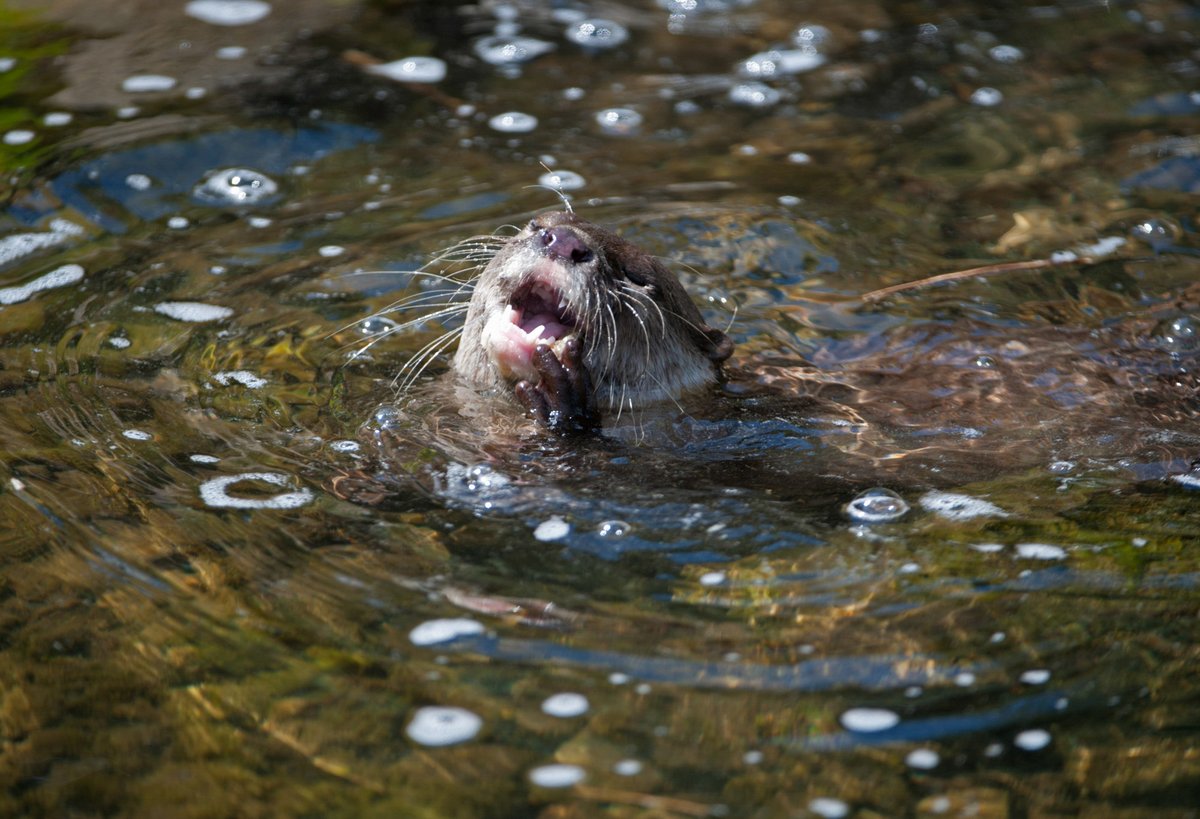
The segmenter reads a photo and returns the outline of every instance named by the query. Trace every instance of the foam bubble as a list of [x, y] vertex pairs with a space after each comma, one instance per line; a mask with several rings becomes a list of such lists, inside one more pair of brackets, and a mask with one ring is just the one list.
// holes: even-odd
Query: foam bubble
[[17, 60], [12, 57], [0, 57], [0, 73], [6, 73], [16, 66]]
[[124, 181], [127, 186], [133, 190], [142, 191], [148, 190], [153, 184], [152, 180], [147, 174], [135, 173], [127, 175]]
[[1001, 63], [1014, 63], [1024, 59], [1024, 52], [1017, 47], [1009, 45], [1001, 45], [992, 46], [988, 51], [988, 55], [994, 60]]
[[990, 87], [981, 87], [973, 92], [970, 97], [971, 103], [983, 107], [993, 107], [999, 105], [1004, 99], [1002, 92], [997, 89]]
[[636, 134], [643, 121], [643, 116], [635, 110], [627, 108], [609, 108], [598, 112], [594, 117], [605, 134], [617, 136], [627, 136]]
[[204, 503], [212, 508], [250, 509], [293, 509], [310, 503], [313, 499], [313, 493], [306, 488], [290, 492], [284, 492], [272, 496], [249, 498], [235, 497], [228, 494], [230, 487], [243, 482], [259, 482], [282, 487], [290, 485], [292, 481], [291, 476], [279, 473], [256, 472], [223, 476], [206, 481], [199, 486], [199, 494]]
[[423, 646], [433, 645], [452, 641], [464, 636], [469, 636], [483, 633], [484, 629], [483, 625], [476, 621], [466, 618], [456, 618], [452, 619], [435, 619], [420, 624], [410, 631], [409, 638], [414, 645]]
[[705, 573], [699, 577], [699, 583], [703, 586], [717, 586], [725, 583], [727, 576], [725, 572], [721, 571], [714, 571]]
[[940, 761], [939, 755], [934, 751], [930, 749], [915, 749], [906, 756], [906, 764], [910, 767], [920, 770], [930, 770], [937, 767]]
[[919, 500], [921, 507], [944, 518], [955, 521], [962, 521], [984, 516], [1007, 517], [1008, 513], [990, 502], [962, 494], [940, 491], [931, 491], [922, 496]]
[[528, 37], [497, 34], [483, 37], [474, 43], [473, 49], [477, 56], [491, 65], [500, 66], [518, 64], [526, 62], [553, 50], [554, 46], [552, 43]]
[[122, 81], [121, 89], [128, 93], [147, 93], [168, 91], [175, 87], [177, 83], [176, 79], [170, 76], [154, 74], [145, 74], [141, 75], [133, 75]]
[[52, 221], [47, 232], [14, 234], [0, 238], [0, 265], [9, 263], [20, 257], [82, 235], [84, 232], [82, 228], [68, 220], [59, 218]]
[[194, 454], [190, 456], [190, 460], [195, 463], [208, 464], [214, 464], [220, 461], [217, 457], [205, 454]]
[[1021, 682], [1031, 685], [1042, 685], [1049, 681], [1052, 673], [1047, 669], [1031, 669], [1022, 673], [1019, 678]]
[[131, 346], [131, 342], [128, 338], [121, 336], [113, 336], [108, 339], [108, 344], [116, 349], [126, 349]]
[[895, 492], [884, 488], [872, 488], [861, 493], [844, 506], [844, 513], [853, 521], [860, 523], [880, 523], [891, 522], [901, 519], [910, 509], [907, 502]]
[[248, 50], [242, 46], [226, 46], [218, 49], [215, 54], [218, 59], [227, 60], [238, 60], [244, 57]]
[[271, 11], [271, 5], [261, 0], [192, 0], [186, 4], [184, 11], [186, 15], [213, 25], [231, 27], [247, 25], [257, 22], [267, 16]]
[[597, 527], [597, 534], [602, 537], [607, 538], [613, 538], [622, 537], [626, 535], [631, 531], [632, 527], [628, 522], [621, 520], [607, 520], [600, 523]]
[[357, 452], [361, 449], [361, 445], [357, 441], [347, 440], [339, 440], [330, 443], [330, 448], [336, 452], [349, 453]]
[[551, 541], [561, 539], [567, 536], [570, 531], [570, 525], [562, 518], [558, 516], [553, 516], [548, 519], [540, 523], [535, 529], [533, 533], [534, 538], [540, 541]]
[[551, 764], [532, 769], [529, 773], [529, 780], [535, 785], [545, 788], [562, 788], [569, 787], [583, 781], [586, 775], [584, 769], [579, 766], [566, 764]]
[[445, 78], [447, 71], [447, 64], [442, 60], [434, 57], [424, 56], [412, 56], [391, 62], [371, 66], [367, 69], [369, 73], [399, 82], [416, 83], [436, 83], [441, 81]]
[[193, 189], [194, 195], [199, 199], [210, 204], [221, 205], [254, 205], [272, 197], [278, 192], [278, 186], [276, 182], [260, 172], [244, 168], [227, 168], [215, 171]]
[[479, 716], [463, 708], [455, 707], [427, 706], [418, 709], [406, 729], [407, 735], [418, 744], [435, 747], [457, 744], [474, 738], [481, 729], [483, 722]]
[[154, 306], [154, 311], [161, 314], [180, 321], [191, 322], [206, 322], [224, 319], [232, 316], [234, 312], [231, 308], [196, 302], [163, 302]]
[[6, 145], [17, 146], [27, 144], [31, 142], [35, 139], [36, 135], [34, 131], [23, 129], [15, 129], [4, 134], [3, 141]]
[[863, 708], [852, 708], [843, 713], [840, 718], [841, 724], [850, 731], [867, 733], [887, 730], [896, 726], [900, 721], [899, 714], [883, 708]]
[[538, 117], [521, 112], [511, 111], [496, 115], [489, 120], [489, 125], [492, 129], [505, 133], [524, 133], [532, 131], [538, 126]]
[[181, 230], [186, 228], [190, 225], [190, 221], [185, 217], [179, 216], [175, 216], [168, 219], [167, 224], [168, 228], [176, 230]]
[[1048, 746], [1051, 741], [1051, 736], [1048, 731], [1041, 729], [1030, 729], [1019, 733], [1014, 739], [1014, 745], [1026, 751], [1035, 751], [1040, 750]]
[[318, 254], [325, 258], [333, 258], [343, 254], [346, 250], [342, 247], [337, 245], [326, 245], [318, 248]]
[[1050, 560], [1060, 560], [1066, 558], [1067, 552], [1061, 547], [1049, 544], [1031, 543], [1022, 543], [1015, 546], [1018, 557], [1029, 559]]
[[599, 49], [608, 49], [613, 48], [625, 42], [628, 38], [628, 30], [620, 24], [611, 20], [600, 18], [589, 18], [570, 25], [564, 33], [567, 39], [577, 44], [588, 48]]
[[826, 57], [813, 49], [801, 48], [799, 49], [773, 50], [756, 54], [745, 60], [738, 66], [739, 73], [746, 78], [768, 78], [803, 73], [812, 70], [826, 63]]
[[824, 819], [841, 819], [849, 815], [850, 810], [848, 804], [841, 800], [827, 797], [818, 797], [808, 802], [808, 810]]
[[43, 116], [43, 124], [48, 127], [61, 127], [70, 123], [73, 119], [73, 114], [66, 112], [49, 112]]
[[[34, 293], [68, 285], [78, 282], [84, 277], [84, 269], [78, 264], [68, 264], [55, 269], [23, 285], [0, 288], [0, 305], [9, 305], [27, 301]], [[4, 253], [0, 253], [2, 259]]]
[[586, 186], [586, 179], [581, 175], [573, 171], [565, 170], [553, 170], [539, 176], [538, 184], [560, 191], [577, 190]]
[[548, 715], [563, 718], [569, 718], [579, 716], [587, 712], [590, 706], [586, 697], [582, 694], [570, 692], [565, 692], [553, 695], [545, 700], [541, 706], [541, 710]]
[[738, 83], [729, 90], [729, 99], [734, 103], [750, 107], [761, 108], [771, 107], [780, 101], [782, 94], [778, 90], [759, 82]]
[[620, 776], [635, 776], [642, 772], [644, 767], [641, 761], [634, 759], [621, 759], [613, 765], [613, 771]]
[[257, 389], [267, 385], [269, 381], [245, 370], [239, 370], [237, 371], [222, 371], [214, 374], [213, 379], [222, 386], [228, 386], [232, 383], [238, 383], [250, 389]]
[[154, 439], [152, 433], [136, 429], [123, 430], [122, 435], [131, 440], [145, 441]]

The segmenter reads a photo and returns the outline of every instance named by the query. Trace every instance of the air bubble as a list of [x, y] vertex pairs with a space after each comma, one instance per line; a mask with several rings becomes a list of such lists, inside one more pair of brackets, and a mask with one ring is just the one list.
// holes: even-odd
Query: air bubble
[[194, 196], [207, 203], [217, 205], [255, 205], [267, 200], [278, 192], [278, 184], [262, 173], [244, 168], [229, 168], [213, 172], [199, 185], [194, 189]]
[[76, 264], [68, 264], [55, 269], [23, 285], [0, 288], [0, 305], [11, 305], [26, 301], [36, 293], [42, 291], [73, 284], [83, 279], [85, 274], [84, 268]]
[[643, 116], [635, 110], [627, 108], [610, 108], [598, 112], [595, 117], [596, 121], [600, 126], [604, 133], [615, 136], [627, 136], [636, 134], [643, 121]]
[[819, 24], [803, 24], [792, 34], [792, 41], [795, 46], [800, 49], [817, 51], [824, 49], [832, 43], [833, 36], [829, 29]]
[[33, 131], [22, 129], [16, 129], [5, 133], [2, 140], [5, 144], [14, 146], [27, 144], [32, 141], [36, 135]]
[[1136, 240], [1144, 242], [1157, 252], [1168, 250], [1176, 244], [1178, 236], [1178, 228], [1172, 224], [1159, 219], [1146, 219], [1133, 226], [1130, 231], [1131, 236]]
[[437, 83], [445, 78], [447, 71], [447, 64], [442, 60], [434, 57], [422, 56], [414, 56], [387, 63], [371, 66], [366, 70], [372, 74], [400, 82], [417, 83]]
[[895, 492], [884, 488], [873, 488], [859, 494], [844, 507], [845, 514], [853, 521], [860, 523], [878, 523], [891, 522], [901, 519], [910, 509], [909, 504]]
[[546, 788], [562, 788], [569, 787], [583, 781], [586, 775], [584, 769], [576, 765], [562, 764], [551, 764], [532, 769], [529, 773], [529, 779], [535, 785]]
[[436, 747], [456, 744], [475, 738], [482, 726], [482, 719], [472, 712], [462, 708], [429, 706], [418, 709], [405, 731], [414, 742], [425, 746]]
[[538, 126], [538, 120], [535, 116], [521, 112], [511, 111], [494, 116], [489, 121], [489, 125], [492, 129], [505, 133], [524, 133], [532, 131]]
[[628, 32], [626, 28], [615, 21], [599, 18], [590, 18], [571, 25], [566, 30], [565, 35], [568, 40], [585, 47], [595, 49], [609, 49], [620, 45], [628, 39]]
[[1197, 322], [1187, 315], [1161, 321], [1153, 330], [1153, 335], [1163, 349], [1173, 353], [1191, 352], [1200, 349], [1200, 332], [1197, 327]]
[[154, 306], [154, 311], [158, 313], [180, 321], [199, 323], [224, 319], [232, 316], [234, 312], [231, 308], [195, 302], [163, 302]]
[[553, 695], [545, 700], [541, 706], [541, 710], [548, 715], [560, 718], [570, 718], [583, 715], [589, 710], [590, 704], [584, 695], [571, 692], [567, 692]]
[[937, 767], [940, 761], [939, 755], [934, 750], [921, 748], [911, 751], [906, 757], [906, 763], [909, 767], [920, 770], [931, 770]]
[[586, 186], [586, 181], [583, 176], [575, 172], [567, 170], [553, 170], [542, 174], [538, 179], [538, 184], [559, 191], [577, 190]]
[[293, 481], [290, 476], [278, 473], [245, 473], [214, 478], [201, 484], [199, 488], [200, 498], [210, 507], [250, 510], [255, 509], [293, 509], [310, 503], [313, 499], [313, 493], [306, 488], [265, 497], [248, 498], [231, 496], [227, 491], [234, 485], [246, 482], [266, 483], [275, 486], [286, 487]]
[[1025, 58], [1024, 52], [1020, 49], [1014, 46], [1008, 45], [996, 45], [989, 49], [988, 53], [991, 58], [997, 62], [1008, 64], [1018, 62]]
[[177, 82], [175, 78], [163, 75], [151, 74], [134, 75], [127, 78], [121, 83], [122, 90], [128, 93], [147, 93], [168, 91], [175, 87]]
[[852, 708], [843, 713], [840, 718], [840, 722], [846, 729], [854, 732], [867, 733], [889, 730], [899, 724], [901, 718], [894, 712], [886, 709], [876, 708]]
[[972, 93], [970, 99], [970, 103], [983, 107], [993, 107], [999, 105], [1003, 100], [1003, 93], [997, 89], [990, 87], [981, 87]]
[[570, 531], [570, 525], [562, 518], [558, 516], [551, 516], [550, 518], [540, 523], [535, 529], [533, 533], [534, 538], [544, 542], [562, 539], [568, 535]]
[[778, 76], [792, 75], [813, 70], [826, 62], [825, 56], [814, 50], [804, 49], [788, 49], [763, 52], [754, 55], [742, 62], [737, 69], [742, 76], [753, 78], [770, 78]]
[[808, 804], [808, 810], [823, 819], [842, 819], [849, 815], [850, 809], [847, 803], [839, 799], [824, 797], [819, 797], [811, 800]]
[[1035, 751], [1040, 750], [1048, 746], [1051, 741], [1051, 735], [1046, 731], [1042, 729], [1030, 729], [1019, 733], [1014, 739], [1014, 743], [1017, 747], [1027, 751]]
[[185, 5], [185, 14], [209, 24], [228, 27], [247, 25], [257, 22], [267, 16], [271, 10], [270, 4], [261, 0], [193, 0]]
[[617, 538], [626, 536], [631, 530], [631, 526], [628, 522], [620, 520], [608, 520], [599, 524], [597, 528], [597, 532], [601, 537], [610, 538]]
[[476, 55], [491, 65], [502, 66], [524, 63], [553, 50], [555, 45], [548, 42], [521, 36], [489, 35], [476, 41], [473, 48]]
[[484, 633], [484, 626], [476, 621], [466, 618], [448, 618], [427, 621], [418, 625], [409, 632], [409, 639], [415, 646], [427, 646], [450, 642], [465, 636], [471, 636]]
[[760, 82], [738, 83], [730, 89], [729, 98], [732, 102], [749, 107], [760, 108], [770, 107], [778, 103], [782, 97], [781, 92]]

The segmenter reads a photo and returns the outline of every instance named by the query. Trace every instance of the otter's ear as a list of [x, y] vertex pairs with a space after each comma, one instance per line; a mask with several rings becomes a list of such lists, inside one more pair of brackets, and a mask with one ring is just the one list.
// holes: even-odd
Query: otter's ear
[[734, 342], [723, 332], [704, 324], [698, 327], [694, 334], [698, 337], [698, 340], [702, 339], [700, 346], [703, 353], [715, 363], [721, 363], [730, 357], [734, 348]]

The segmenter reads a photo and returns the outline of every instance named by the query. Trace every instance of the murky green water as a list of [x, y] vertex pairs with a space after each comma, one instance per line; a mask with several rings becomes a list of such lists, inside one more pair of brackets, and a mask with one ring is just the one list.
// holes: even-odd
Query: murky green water
[[[87, 3], [5, 0], [0, 16], [0, 815], [41, 817], [1195, 816], [1200, 799], [1198, 636], [1200, 261], [1195, 233], [1200, 191], [1200, 14], [1185, 2], [941, 4], [641, 0], [619, 3]], [[577, 173], [574, 208], [671, 260], [709, 319], [739, 342], [727, 384], [697, 405], [644, 412], [601, 439], [575, 442], [505, 435], [453, 410], [436, 384], [445, 355], [403, 394], [393, 384], [448, 326], [420, 321], [367, 347], [371, 331], [413, 315], [379, 310], [435, 286], [409, 274], [444, 247], [559, 205], [538, 178]], [[890, 489], [912, 508], [892, 523], [859, 523], [844, 507], [872, 486]], [[445, 79], [406, 85], [366, 70], [410, 55], [441, 58]], [[1009, 261], [1035, 264], [865, 301], [859, 296], [890, 285]], [[488, 120], [509, 111], [536, 116], [533, 131], [498, 132]], [[384, 436], [373, 419], [382, 405], [396, 413]]]

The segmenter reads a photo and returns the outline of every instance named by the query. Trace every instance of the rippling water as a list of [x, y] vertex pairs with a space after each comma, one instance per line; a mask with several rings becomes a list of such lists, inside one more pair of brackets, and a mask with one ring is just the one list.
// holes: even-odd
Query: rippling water
[[[10, 3], [0, 12], [0, 543], [0, 814], [18, 816], [1195, 816], [1200, 775], [1196, 754], [1200, 413], [1200, 260], [1196, 239], [1200, 117], [1195, 7], [1173, 2], [1014, 4], [643, 0], [600, 4], [365, 2]], [[642, 411], [586, 442], [523, 434], [500, 404], [482, 419], [459, 414], [439, 340], [455, 320], [388, 306], [443, 300], [422, 265], [465, 237], [509, 231], [559, 200], [671, 261], [709, 320], [739, 343], [725, 385], [697, 402]], [[972, 274], [880, 292], [956, 270]]]

